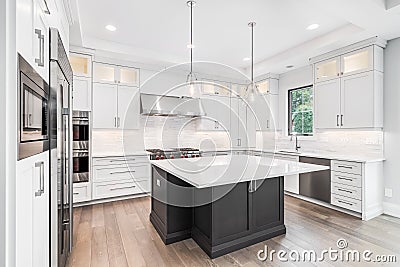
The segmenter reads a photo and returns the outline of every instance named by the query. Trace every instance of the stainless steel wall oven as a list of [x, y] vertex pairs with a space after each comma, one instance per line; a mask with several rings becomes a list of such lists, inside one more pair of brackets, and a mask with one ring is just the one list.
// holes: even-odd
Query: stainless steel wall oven
[[89, 112], [83, 111], [73, 111], [73, 183], [85, 182], [89, 182], [89, 134], [90, 129], [89, 126]]

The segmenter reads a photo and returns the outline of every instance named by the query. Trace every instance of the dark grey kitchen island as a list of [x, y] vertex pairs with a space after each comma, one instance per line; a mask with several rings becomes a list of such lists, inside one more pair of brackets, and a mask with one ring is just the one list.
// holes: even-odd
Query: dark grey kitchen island
[[223, 156], [212, 162], [206, 163], [207, 159], [179, 159], [171, 161], [154, 161], [152, 165], [152, 195], [150, 220], [165, 244], [169, 244], [186, 239], [191, 238], [212, 258], [218, 257], [231, 252], [286, 233], [286, 228], [284, 224], [284, 198], [283, 175], [316, 171], [328, 168], [323, 166], [269, 159], [259, 161], [261, 157], [243, 156]]

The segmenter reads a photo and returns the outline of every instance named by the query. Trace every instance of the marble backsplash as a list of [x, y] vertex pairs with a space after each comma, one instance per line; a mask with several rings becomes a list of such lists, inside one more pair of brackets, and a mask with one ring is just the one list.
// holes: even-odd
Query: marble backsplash
[[[199, 148], [203, 150], [218, 150], [229, 149], [230, 145], [229, 135], [225, 132], [198, 131], [199, 119], [182, 117], [154, 117], [142, 117], [140, 130], [93, 130], [92, 143], [92, 150], [93, 154], [100, 154], [121, 155], [125, 153], [141, 151], [151, 148], [161, 148], [165, 149], [177, 147], [192, 147]], [[322, 153], [336, 153], [354, 155], [383, 156], [383, 131], [335, 131], [318, 132], [312, 137], [299, 137], [300, 150], [305, 152]], [[271, 150], [294, 149], [294, 141], [290, 141], [290, 137], [285, 136], [279, 132], [257, 132], [256, 145], [256, 149]]]

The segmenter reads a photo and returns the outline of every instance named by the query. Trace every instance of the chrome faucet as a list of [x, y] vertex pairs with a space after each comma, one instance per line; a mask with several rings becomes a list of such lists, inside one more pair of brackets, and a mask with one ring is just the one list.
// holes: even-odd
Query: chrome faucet
[[293, 141], [293, 136], [295, 136], [295, 148], [296, 152], [299, 152], [299, 150], [301, 147], [298, 142], [298, 137], [297, 133], [293, 133], [292, 132], [290, 141]]

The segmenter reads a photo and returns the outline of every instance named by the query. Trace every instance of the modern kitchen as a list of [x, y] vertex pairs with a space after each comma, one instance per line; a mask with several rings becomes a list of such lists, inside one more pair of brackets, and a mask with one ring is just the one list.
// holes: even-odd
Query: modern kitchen
[[1, 121], [0, 190], [0, 266], [10, 267], [165, 266], [396, 266], [400, 260], [400, 146], [400, 108], [400, 0], [338, 0], [334, 1], [206, 0], [141, 1], [137, 0], [5, 0], [1, 2], [0, 47]]

